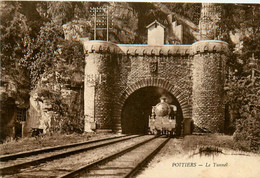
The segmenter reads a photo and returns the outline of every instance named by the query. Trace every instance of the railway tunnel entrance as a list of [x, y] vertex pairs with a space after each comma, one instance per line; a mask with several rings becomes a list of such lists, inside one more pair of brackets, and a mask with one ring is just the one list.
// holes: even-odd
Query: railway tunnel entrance
[[147, 134], [148, 130], [149, 116], [151, 116], [152, 110], [152, 106], [154, 106], [160, 102], [160, 98], [162, 97], [166, 97], [166, 99], [167, 103], [173, 105], [177, 106], [177, 134], [181, 134], [181, 127], [183, 118], [181, 108], [179, 103], [177, 100], [171, 93], [164, 89], [159, 87], [150, 86], [148, 87], [144, 87], [137, 90], [130, 95], [126, 100], [122, 109], [121, 117], [122, 131], [123, 133], [128, 134]]

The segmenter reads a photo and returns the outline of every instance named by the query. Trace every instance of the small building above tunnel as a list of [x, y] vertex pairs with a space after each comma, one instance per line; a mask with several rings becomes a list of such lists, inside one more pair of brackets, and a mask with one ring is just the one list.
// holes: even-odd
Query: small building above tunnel
[[159, 46], [164, 45], [164, 32], [165, 26], [164, 26], [156, 20], [147, 26], [146, 27], [148, 30], [148, 45], [152, 45], [156, 46], [157, 45]]

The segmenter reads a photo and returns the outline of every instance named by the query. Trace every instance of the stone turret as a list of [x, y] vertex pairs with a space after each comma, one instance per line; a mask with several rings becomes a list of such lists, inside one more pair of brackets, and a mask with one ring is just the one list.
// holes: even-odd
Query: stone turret
[[212, 132], [223, 132], [224, 126], [224, 106], [223, 102], [224, 96], [224, 81], [225, 67], [226, 57], [225, 53], [227, 52], [228, 46], [226, 42], [214, 40], [205, 40], [203, 41], [198, 41], [192, 45], [194, 54], [193, 63], [193, 101], [193, 106], [192, 117], [196, 125], [201, 128], [204, 128]]
[[113, 104], [113, 100], [112, 102], [114, 88], [113, 87], [114, 70], [116, 62], [115, 61], [116, 59], [112, 57], [112, 54], [118, 52], [117, 49], [118, 47], [114, 44], [110, 42], [102, 41], [94, 41], [82, 40], [83, 42], [86, 53], [85, 62], [85, 69], [84, 92], [84, 115], [85, 121], [84, 132], [91, 132], [97, 129], [111, 129], [111, 121], [113, 117], [112, 112]]

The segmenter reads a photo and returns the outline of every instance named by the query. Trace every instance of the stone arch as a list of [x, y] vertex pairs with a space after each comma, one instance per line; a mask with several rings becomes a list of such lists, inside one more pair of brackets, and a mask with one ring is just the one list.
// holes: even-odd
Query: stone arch
[[146, 78], [141, 80], [140, 80], [128, 86], [120, 95], [119, 100], [115, 106], [115, 115], [114, 119], [115, 123], [115, 130], [120, 132], [121, 130], [121, 113], [125, 102], [130, 95], [139, 89], [146, 87], [150, 87], [150, 86], [163, 88], [169, 92], [176, 98], [180, 105], [182, 111], [183, 119], [191, 119], [191, 106], [190, 106], [188, 101], [189, 97], [181, 91], [178, 86], [175, 85], [163, 79], [157, 78]]

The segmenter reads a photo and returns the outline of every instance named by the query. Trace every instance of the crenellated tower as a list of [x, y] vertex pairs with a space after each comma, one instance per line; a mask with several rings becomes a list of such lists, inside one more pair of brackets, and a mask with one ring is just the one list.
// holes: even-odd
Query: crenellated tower
[[114, 79], [116, 75], [115, 72], [115, 67], [117, 59], [113, 56], [118, 52], [118, 47], [114, 44], [109, 42], [103, 41], [95, 41], [81, 40], [83, 41], [86, 53], [85, 62], [85, 69], [84, 92], [84, 117], [85, 121], [84, 132], [91, 132], [97, 129], [111, 129], [112, 120], [113, 116], [113, 108], [114, 104], [113, 100], [114, 96]]

